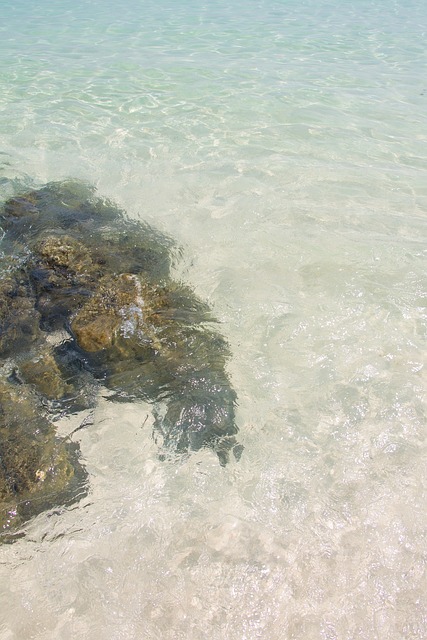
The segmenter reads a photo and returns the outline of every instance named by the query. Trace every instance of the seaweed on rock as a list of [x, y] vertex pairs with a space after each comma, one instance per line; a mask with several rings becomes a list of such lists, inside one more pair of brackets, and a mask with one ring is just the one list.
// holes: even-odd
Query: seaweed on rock
[[[209, 446], [215, 450], [221, 463], [226, 464], [232, 451], [237, 459], [242, 450], [236, 439], [235, 409], [236, 397], [226, 371], [229, 348], [224, 339], [213, 326], [210, 310], [189, 288], [172, 280], [170, 274], [171, 240], [147, 225], [130, 221], [111, 203], [96, 197], [93, 190], [81, 182], [54, 183], [8, 200], [0, 213], [0, 224], [5, 232], [2, 242], [5, 254], [11, 256], [11, 266], [0, 281], [0, 357], [9, 374], [0, 379], [0, 527], [6, 529], [45, 509], [78, 497], [85, 478], [76, 449], [59, 441], [43, 406], [53, 401], [70, 411], [80, 408], [87, 397], [84, 388], [88, 380], [97, 381], [115, 392], [117, 398], [141, 398], [165, 407], [163, 411], [156, 411], [155, 434], [163, 437], [163, 452], [183, 453]], [[68, 337], [58, 347], [49, 337], [59, 330]]]

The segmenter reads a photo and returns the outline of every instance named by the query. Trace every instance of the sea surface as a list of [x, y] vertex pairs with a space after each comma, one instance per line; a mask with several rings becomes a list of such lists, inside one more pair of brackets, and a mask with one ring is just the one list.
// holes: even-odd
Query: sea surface
[[[238, 396], [237, 418], [244, 454], [223, 469], [211, 451], [200, 451], [181, 461], [160, 461], [151, 430], [151, 406], [140, 403], [115, 405], [102, 399], [85, 427], [74, 434], [90, 477], [90, 494], [70, 509], [42, 514], [26, 526], [26, 537], [0, 548], [0, 640], [424, 640], [427, 636], [427, 427], [425, 399], [427, 152], [427, 3], [416, 0], [72, 0], [2, 0], [0, 27], [0, 199], [16, 190], [70, 177], [88, 181], [135, 219], [145, 220], [176, 239], [182, 251], [173, 273], [211, 304], [232, 350], [229, 373]], [[78, 415], [58, 421], [58, 432], [66, 436], [88, 416]]]

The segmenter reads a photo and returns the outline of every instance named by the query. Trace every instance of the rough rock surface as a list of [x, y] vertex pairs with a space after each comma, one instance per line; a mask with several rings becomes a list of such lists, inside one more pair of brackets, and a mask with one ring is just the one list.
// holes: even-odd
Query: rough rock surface
[[83, 494], [85, 474], [78, 460], [76, 445], [58, 439], [55, 435], [54, 427], [44, 415], [40, 400], [30, 386], [24, 384], [16, 385], [5, 379], [0, 379], [0, 534], [10, 528], [15, 528], [26, 520], [47, 508], [68, 502]]
[[[0, 281], [0, 357], [4, 372], [0, 380], [0, 528], [6, 529], [45, 509], [77, 497], [85, 479], [76, 454], [76, 448], [59, 442], [49, 418], [49, 403], [73, 412], [84, 406], [89, 396], [84, 389], [89, 380], [113, 389], [117, 398], [143, 398], [165, 408], [156, 414], [155, 432], [163, 439], [163, 452], [183, 453], [210, 445], [217, 453], [221, 464], [227, 463], [231, 450], [238, 459], [241, 449], [235, 438], [237, 432], [234, 416], [236, 397], [226, 372], [229, 346], [213, 326], [209, 309], [188, 287], [172, 281], [169, 275], [172, 242], [147, 225], [129, 221], [110, 203], [95, 197], [92, 189], [80, 182], [52, 183], [8, 201], [0, 213], [0, 224], [5, 232], [2, 242], [3, 253], [10, 257], [10, 266]], [[58, 331], [67, 337], [58, 345], [51, 339]]]

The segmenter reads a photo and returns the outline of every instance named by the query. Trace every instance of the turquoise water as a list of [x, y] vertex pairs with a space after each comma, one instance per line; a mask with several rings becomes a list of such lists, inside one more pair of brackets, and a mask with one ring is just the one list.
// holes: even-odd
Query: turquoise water
[[[27, 538], [0, 551], [0, 639], [166, 638], [350, 640], [421, 639], [427, 636], [426, 536], [425, 281], [427, 105], [426, 60], [427, 7], [416, 0], [212, 2], [83, 2], [2, 2], [0, 54], [0, 194], [4, 197], [20, 187], [68, 177], [87, 179], [126, 210], [173, 235], [182, 247], [182, 259], [175, 264], [176, 276], [191, 284], [213, 306], [234, 353], [228, 369], [239, 397], [238, 420], [245, 451], [241, 461], [222, 470], [211, 452], [198, 452], [184, 464], [161, 463], [150, 435], [151, 407], [100, 402], [93, 425], [76, 433], [91, 479], [91, 493], [85, 501], [61, 515], [43, 514], [29, 526]], [[68, 434], [85, 416], [60, 420], [59, 433]]]

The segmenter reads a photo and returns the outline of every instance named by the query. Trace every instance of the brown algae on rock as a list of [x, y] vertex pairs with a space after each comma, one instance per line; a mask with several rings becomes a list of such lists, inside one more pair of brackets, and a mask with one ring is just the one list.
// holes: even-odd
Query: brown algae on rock
[[45, 417], [37, 394], [27, 385], [17, 385], [1, 378], [0, 388], [0, 541], [3, 533], [12, 528], [16, 528], [28, 519], [48, 508], [70, 502], [84, 493], [85, 473], [78, 460], [76, 445], [57, 439], [53, 425]]
[[[226, 371], [229, 350], [226, 342], [214, 326], [210, 310], [188, 287], [169, 278], [172, 241], [146, 224], [129, 221], [114, 205], [95, 196], [93, 189], [82, 183], [69, 181], [51, 184], [7, 201], [0, 212], [0, 223], [4, 231], [2, 246], [4, 254], [11, 257], [11, 266], [0, 281], [0, 355], [5, 373], [0, 380], [0, 529], [8, 530], [46, 509], [77, 499], [82, 493], [86, 478], [78, 457], [78, 446], [58, 441], [48, 407], [77, 412], [94, 395], [83, 391], [89, 385], [103, 385], [112, 390], [116, 399], [142, 398], [153, 403], [156, 417], [153, 435], [163, 441], [161, 456], [186, 453], [207, 446], [215, 450], [222, 465], [228, 461], [231, 451], [237, 459], [242, 450], [236, 439], [235, 408], [236, 396]], [[67, 338], [57, 345], [52, 338], [59, 332]]]

